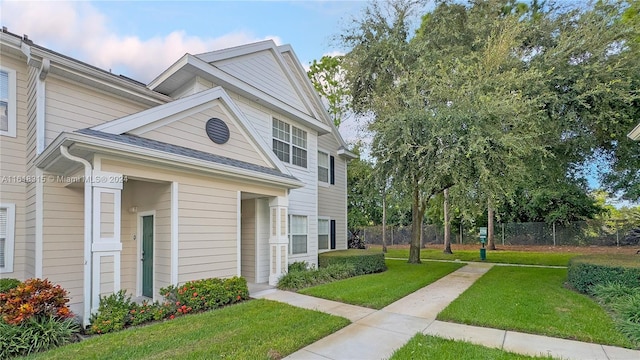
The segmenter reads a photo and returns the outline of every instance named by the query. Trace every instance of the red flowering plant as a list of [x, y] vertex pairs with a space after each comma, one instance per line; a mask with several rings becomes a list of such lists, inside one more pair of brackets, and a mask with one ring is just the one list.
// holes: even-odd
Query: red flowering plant
[[12, 325], [17, 325], [30, 318], [35, 317], [51, 317], [59, 319], [64, 319], [74, 317], [67, 304], [69, 302], [68, 293], [59, 285], [54, 285], [47, 279], [39, 279], [35, 278], [26, 280], [15, 288], [10, 290], [6, 293], [0, 293], [0, 315], [5, 322]]

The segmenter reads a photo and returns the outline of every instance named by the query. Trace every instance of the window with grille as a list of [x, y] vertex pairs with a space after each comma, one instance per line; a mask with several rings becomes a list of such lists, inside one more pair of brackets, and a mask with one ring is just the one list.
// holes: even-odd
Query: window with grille
[[290, 250], [292, 255], [299, 254], [307, 254], [307, 232], [308, 234], [307, 218], [306, 216], [290, 215], [289, 228]]
[[0, 66], [0, 135], [15, 137], [16, 135], [16, 71], [5, 67]]
[[318, 151], [318, 181], [325, 182], [323, 183], [328, 183], [329, 181], [329, 156], [326, 152]]
[[0, 272], [13, 272], [13, 253], [15, 222], [15, 204], [0, 204]]
[[272, 127], [273, 145], [273, 150], [277, 157], [282, 161], [306, 168], [307, 166], [307, 132], [296, 127], [274, 118]]
[[329, 234], [330, 232], [329, 219], [323, 218], [318, 218], [318, 250], [325, 250], [329, 249]]

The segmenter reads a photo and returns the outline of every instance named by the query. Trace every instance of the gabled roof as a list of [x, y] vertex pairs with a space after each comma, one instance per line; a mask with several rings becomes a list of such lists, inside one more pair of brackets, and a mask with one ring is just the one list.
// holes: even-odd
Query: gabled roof
[[145, 138], [139, 136], [127, 134], [112, 134], [87, 128], [74, 131], [78, 133], [125, 144], [168, 153], [175, 155], [179, 155], [218, 164], [280, 177], [287, 179], [298, 180], [290, 174], [285, 174], [277, 169], [262, 166], [234, 159], [200, 151], [176, 145]]
[[166, 120], [172, 121], [178, 116], [198, 111], [207, 104], [217, 100], [221, 101], [222, 103], [239, 124], [246, 135], [255, 146], [260, 154], [266, 162], [271, 164], [282, 173], [290, 175], [287, 169], [271, 150], [261, 137], [257, 135], [256, 131], [240, 109], [238, 108], [229, 96], [221, 87], [216, 87], [193, 95], [134, 114], [108, 122], [91, 128], [93, 130], [109, 134], [118, 135], [127, 134], [140, 135], [145, 132], [154, 127], [163, 125]]
[[638, 124], [628, 135], [629, 138], [636, 141], [640, 141], [640, 123], [638, 123]]
[[149, 164], [153, 163], [165, 166], [210, 174], [243, 181], [263, 183], [290, 188], [297, 188], [305, 185], [290, 174], [281, 173], [278, 169], [270, 168], [179, 146], [128, 134], [112, 134], [90, 129], [82, 129], [74, 132], [62, 132], [35, 160], [36, 166], [50, 172], [60, 174], [69, 174], [76, 170], [79, 164], [61, 155], [60, 148], [64, 146], [73, 151], [74, 155], [87, 159], [91, 159], [95, 153], [112, 155]]
[[[197, 76], [244, 96], [274, 111], [285, 115], [300, 122], [314, 130], [320, 135], [329, 133], [332, 129], [322, 116], [311, 106], [311, 101], [302, 87], [309, 84], [301, 84], [283, 59], [279, 49], [272, 40], [260, 42], [198, 55], [196, 56], [188, 54], [184, 56], [149, 84], [150, 89], [166, 94], [170, 94], [178, 89], [193, 77]], [[297, 100], [289, 98], [285, 99], [274, 95], [274, 92], [267, 88], [267, 79], [255, 80], [254, 76], [261, 76], [260, 71], [251, 75], [249, 66], [234, 68], [234, 61], [245, 56], [240, 61], [247, 60], [253, 54], [261, 53], [270, 54], [271, 59], [263, 58], [264, 61], [270, 62], [270, 66], [277, 66], [276, 70], [281, 71]], [[261, 60], [251, 59], [259, 62]], [[254, 70], [260, 66], [256, 65]]]

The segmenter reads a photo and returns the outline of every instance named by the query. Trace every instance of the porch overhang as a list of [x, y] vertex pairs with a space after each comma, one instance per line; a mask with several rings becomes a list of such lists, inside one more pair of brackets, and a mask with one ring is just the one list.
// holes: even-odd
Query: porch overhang
[[[301, 181], [287, 174], [283, 174], [275, 169], [260, 170], [250, 164], [246, 164], [246, 168], [202, 159], [123, 142], [75, 132], [62, 132], [35, 160], [35, 165], [39, 168], [51, 173], [67, 175], [79, 170], [79, 164], [64, 157], [60, 151], [60, 146], [66, 146], [76, 156], [91, 160], [94, 154], [109, 155], [130, 160], [141, 161], [145, 163], [181, 171], [187, 171], [249, 182], [281, 187], [289, 189], [298, 188], [304, 185]], [[245, 163], [235, 162], [241, 164]]]

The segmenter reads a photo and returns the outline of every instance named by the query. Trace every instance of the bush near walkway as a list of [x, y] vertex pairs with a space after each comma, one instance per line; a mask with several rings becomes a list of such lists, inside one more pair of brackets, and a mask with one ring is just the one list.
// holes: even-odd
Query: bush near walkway
[[356, 275], [361, 275], [382, 272], [386, 270], [385, 259], [385, 255], [380, 251], [356, 249], [348, 249], [350, 250], [333, 251], [319, 254], [319, 268], [327, 267], [333, 264], [349, 264], [353, 266]]
[[100, 298], [99, 310], [91, 317], [90, 333], [102, 334], [121, 330], [127, 327], [164, 319], [170, 319], [193, 312], [207, 311], [242, 301], [247, 300], [249, 295], [246, 279], [239, 277], [234, 277], [227, 279], [213, 278], [191, 281], [179, 286], [170, 286], [159, 289], [165, 300], [163, 303], [156, 302], [152, 303], [146, 302], [139, 304], [132, 301], [130, 296], [123, 291]]
[[589, 293], [592, 287], [599, 284], [614, 283], [630, 287], [640, 287], [640, 257], [637, 255], [615, 255], [600, 254], [596, 255], [586, 255], [577, 257], [571, 260], [568, 269], [568, 283], [577, 290], [583, 293]]

